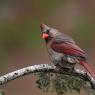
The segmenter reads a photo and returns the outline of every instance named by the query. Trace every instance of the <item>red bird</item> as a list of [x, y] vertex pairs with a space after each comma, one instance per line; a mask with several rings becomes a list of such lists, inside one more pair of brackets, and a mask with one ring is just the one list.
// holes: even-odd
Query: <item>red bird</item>
[[54, 64], [54, 65], [60, 69], [62, 69], [73, 70], [75, 66], [76, 63], [78, 63], [82, 65], [91, 76], [95, 79], [95, 75], [94, 71], [93, 71], [91, 66], [87, 63], [87, 58], [85, 53], [81, 48], [77, 46], [73, 39], [65, 34], [60, 32], [59, 30], [46, 26], [48, 25], [43, 24], [42, 23], [40, 27], [41, 27], [42, 34], [42, 38], [44, 38], [46, 43], [47, 51], [48, 49], [49, 56], [51, 60]]

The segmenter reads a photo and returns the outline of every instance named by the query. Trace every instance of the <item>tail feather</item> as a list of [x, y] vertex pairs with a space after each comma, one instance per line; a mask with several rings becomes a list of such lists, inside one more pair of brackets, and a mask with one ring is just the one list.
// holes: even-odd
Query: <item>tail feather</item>
[[94, 70], [91, 65], [84, 61], [80, 61], [80, 64], [88, 71], [91, 76], [95, 79], [95, 74]]

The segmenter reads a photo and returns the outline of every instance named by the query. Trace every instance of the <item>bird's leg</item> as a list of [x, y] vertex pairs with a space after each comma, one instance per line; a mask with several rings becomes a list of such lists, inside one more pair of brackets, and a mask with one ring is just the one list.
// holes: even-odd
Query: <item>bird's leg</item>
[[72, 73], [74, 70], [74, 68], [75, 64], [71, 64], [66, 62], [62, 63], [59, 63], [55, 65], [58, 71], [59, 69], [60, 72], [64, 72], [63, 71], [68, 73]]

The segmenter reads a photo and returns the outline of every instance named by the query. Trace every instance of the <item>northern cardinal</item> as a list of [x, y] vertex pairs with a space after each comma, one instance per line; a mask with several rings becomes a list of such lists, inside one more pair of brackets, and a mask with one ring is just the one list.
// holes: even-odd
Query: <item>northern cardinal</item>
[[75, 65], [75, 64], [79, 63], [81, 65], [86, 69], [87, 73], [89, 73], [95, 80], [95, 74], [90, 65], [89, 63], [88, 65], [87, 58], [87, 57], [84, 51], [78, 46], [77, 45], [73, 39], [65, 34], [56, 29], [50, 27], [44, 24], [41, 24], [40, 26], [42, 33], [42, 38], [44, 38], [46, 43], [47, 51], [48, 49], [49, 56], [52, 62], [53, 62], [55, 66], [61, 69], [67, 69], [65, 68], [74, 69]]

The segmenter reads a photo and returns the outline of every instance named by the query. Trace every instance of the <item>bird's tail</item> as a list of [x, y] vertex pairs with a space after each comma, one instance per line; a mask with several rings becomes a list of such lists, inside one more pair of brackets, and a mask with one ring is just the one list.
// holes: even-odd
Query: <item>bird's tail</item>
[[95, 72], [93, 71], [95, 71], [91, 65], [84, 61], [80, 61], [80, 63], [88, 72], [95, 80]]

